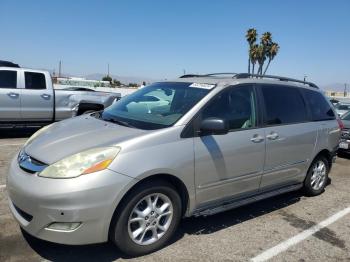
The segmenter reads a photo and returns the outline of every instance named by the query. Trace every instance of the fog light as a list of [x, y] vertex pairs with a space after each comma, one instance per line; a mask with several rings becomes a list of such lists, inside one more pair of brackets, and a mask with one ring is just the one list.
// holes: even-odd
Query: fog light
[[81, 222], [55, 222], [51, 224], [45, 229], [49, 230], [58, 231], [67, 231], [65, 232], [73, 231], [78, 228], [81, 224]]

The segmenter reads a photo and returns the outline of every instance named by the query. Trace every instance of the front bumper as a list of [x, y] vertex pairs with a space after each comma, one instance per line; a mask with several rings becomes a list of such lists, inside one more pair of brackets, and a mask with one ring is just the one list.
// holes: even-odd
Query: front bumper
[[[133, 178], [108, 170], [98, 172], [71, 179], [57, 179], [43, 178], [36, 175], [27, 173], [20, 168], [17, 163], [17, 158], [15, 157], [12, 162], [10, 168], [7, 181], [7, 188], [9, 196], [9, 203], [10, 209], [15, 218], [23, 229], [30, 234], [41, 239], [57, 243], [77, 245], [84, 244], [98, 243], [107, 241], [110, 222], [114, 211], [121, 198], [126, 185], [132, 182]], [[75, 222], [82, 223], [75, 230], [69, 231], [51, 230], [46, 227], [55, 222]]]

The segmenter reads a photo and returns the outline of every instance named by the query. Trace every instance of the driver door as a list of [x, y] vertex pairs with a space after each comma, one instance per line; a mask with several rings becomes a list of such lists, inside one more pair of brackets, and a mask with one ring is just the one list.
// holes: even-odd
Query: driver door
[[196, 199], [200, 206], [225, 199], [243, 196], [258, 191], [264, 165], [265, 151], [265, 135], [263, 130], [258, 128], [258, 115], [256, 93], [252, 85], [242, 85], [240, 86], [230, 87], [213, 98], [200, 114], [199, 121], [207, 118], [214, 117], [225, 119], [229, 124], [229, 133], [222, 135], [215, 135], [199, 136], [194, 138]]

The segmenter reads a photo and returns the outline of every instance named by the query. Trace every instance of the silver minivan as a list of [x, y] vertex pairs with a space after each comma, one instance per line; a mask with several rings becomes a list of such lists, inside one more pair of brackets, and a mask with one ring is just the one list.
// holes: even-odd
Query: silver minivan
[[340, 123], [329, 102], [315, 84], [287, 78], [271, 76], [258, 77], [246, 74], [212, 74], [208, 75], [186, 75], [173, 81], [158, 82], [145, 87], [125, 97], [103, 111], [70, 119], [44, 127], [30, 138], [12, 161], [7, 180], [10, 209], [21, 227], [28, 233], [41, 239], [59, 243], [77, 245], [113, 241], [122, 252], [134, 256], [146, 254], [164, 246], [173, 235], [182, 217], [210, 215], [283, 193], [301, 189], [308, 195], [314, 196], [322, 193], [328, 181], [328, 174], [335, 158], [340, 136]]

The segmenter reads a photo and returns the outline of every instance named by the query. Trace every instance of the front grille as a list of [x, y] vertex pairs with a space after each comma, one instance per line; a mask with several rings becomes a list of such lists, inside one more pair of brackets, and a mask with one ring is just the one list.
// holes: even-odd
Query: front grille
[[33, 218], [33, 216], [25, 212], [19, 208], [15, 205], [13, 203], [13, 205], [15, 209], [21, 217], [27, 221], [28, 222], [30, 222]]
[[48, 166], [44, 163], [35, 159], [27, 154], [26, 154], [24, 150], [23, 150], [19, 153], [18, 158], [18, 163], [21, 169], [28, 173], [34, 174], [35, 173], [40, 172]]

